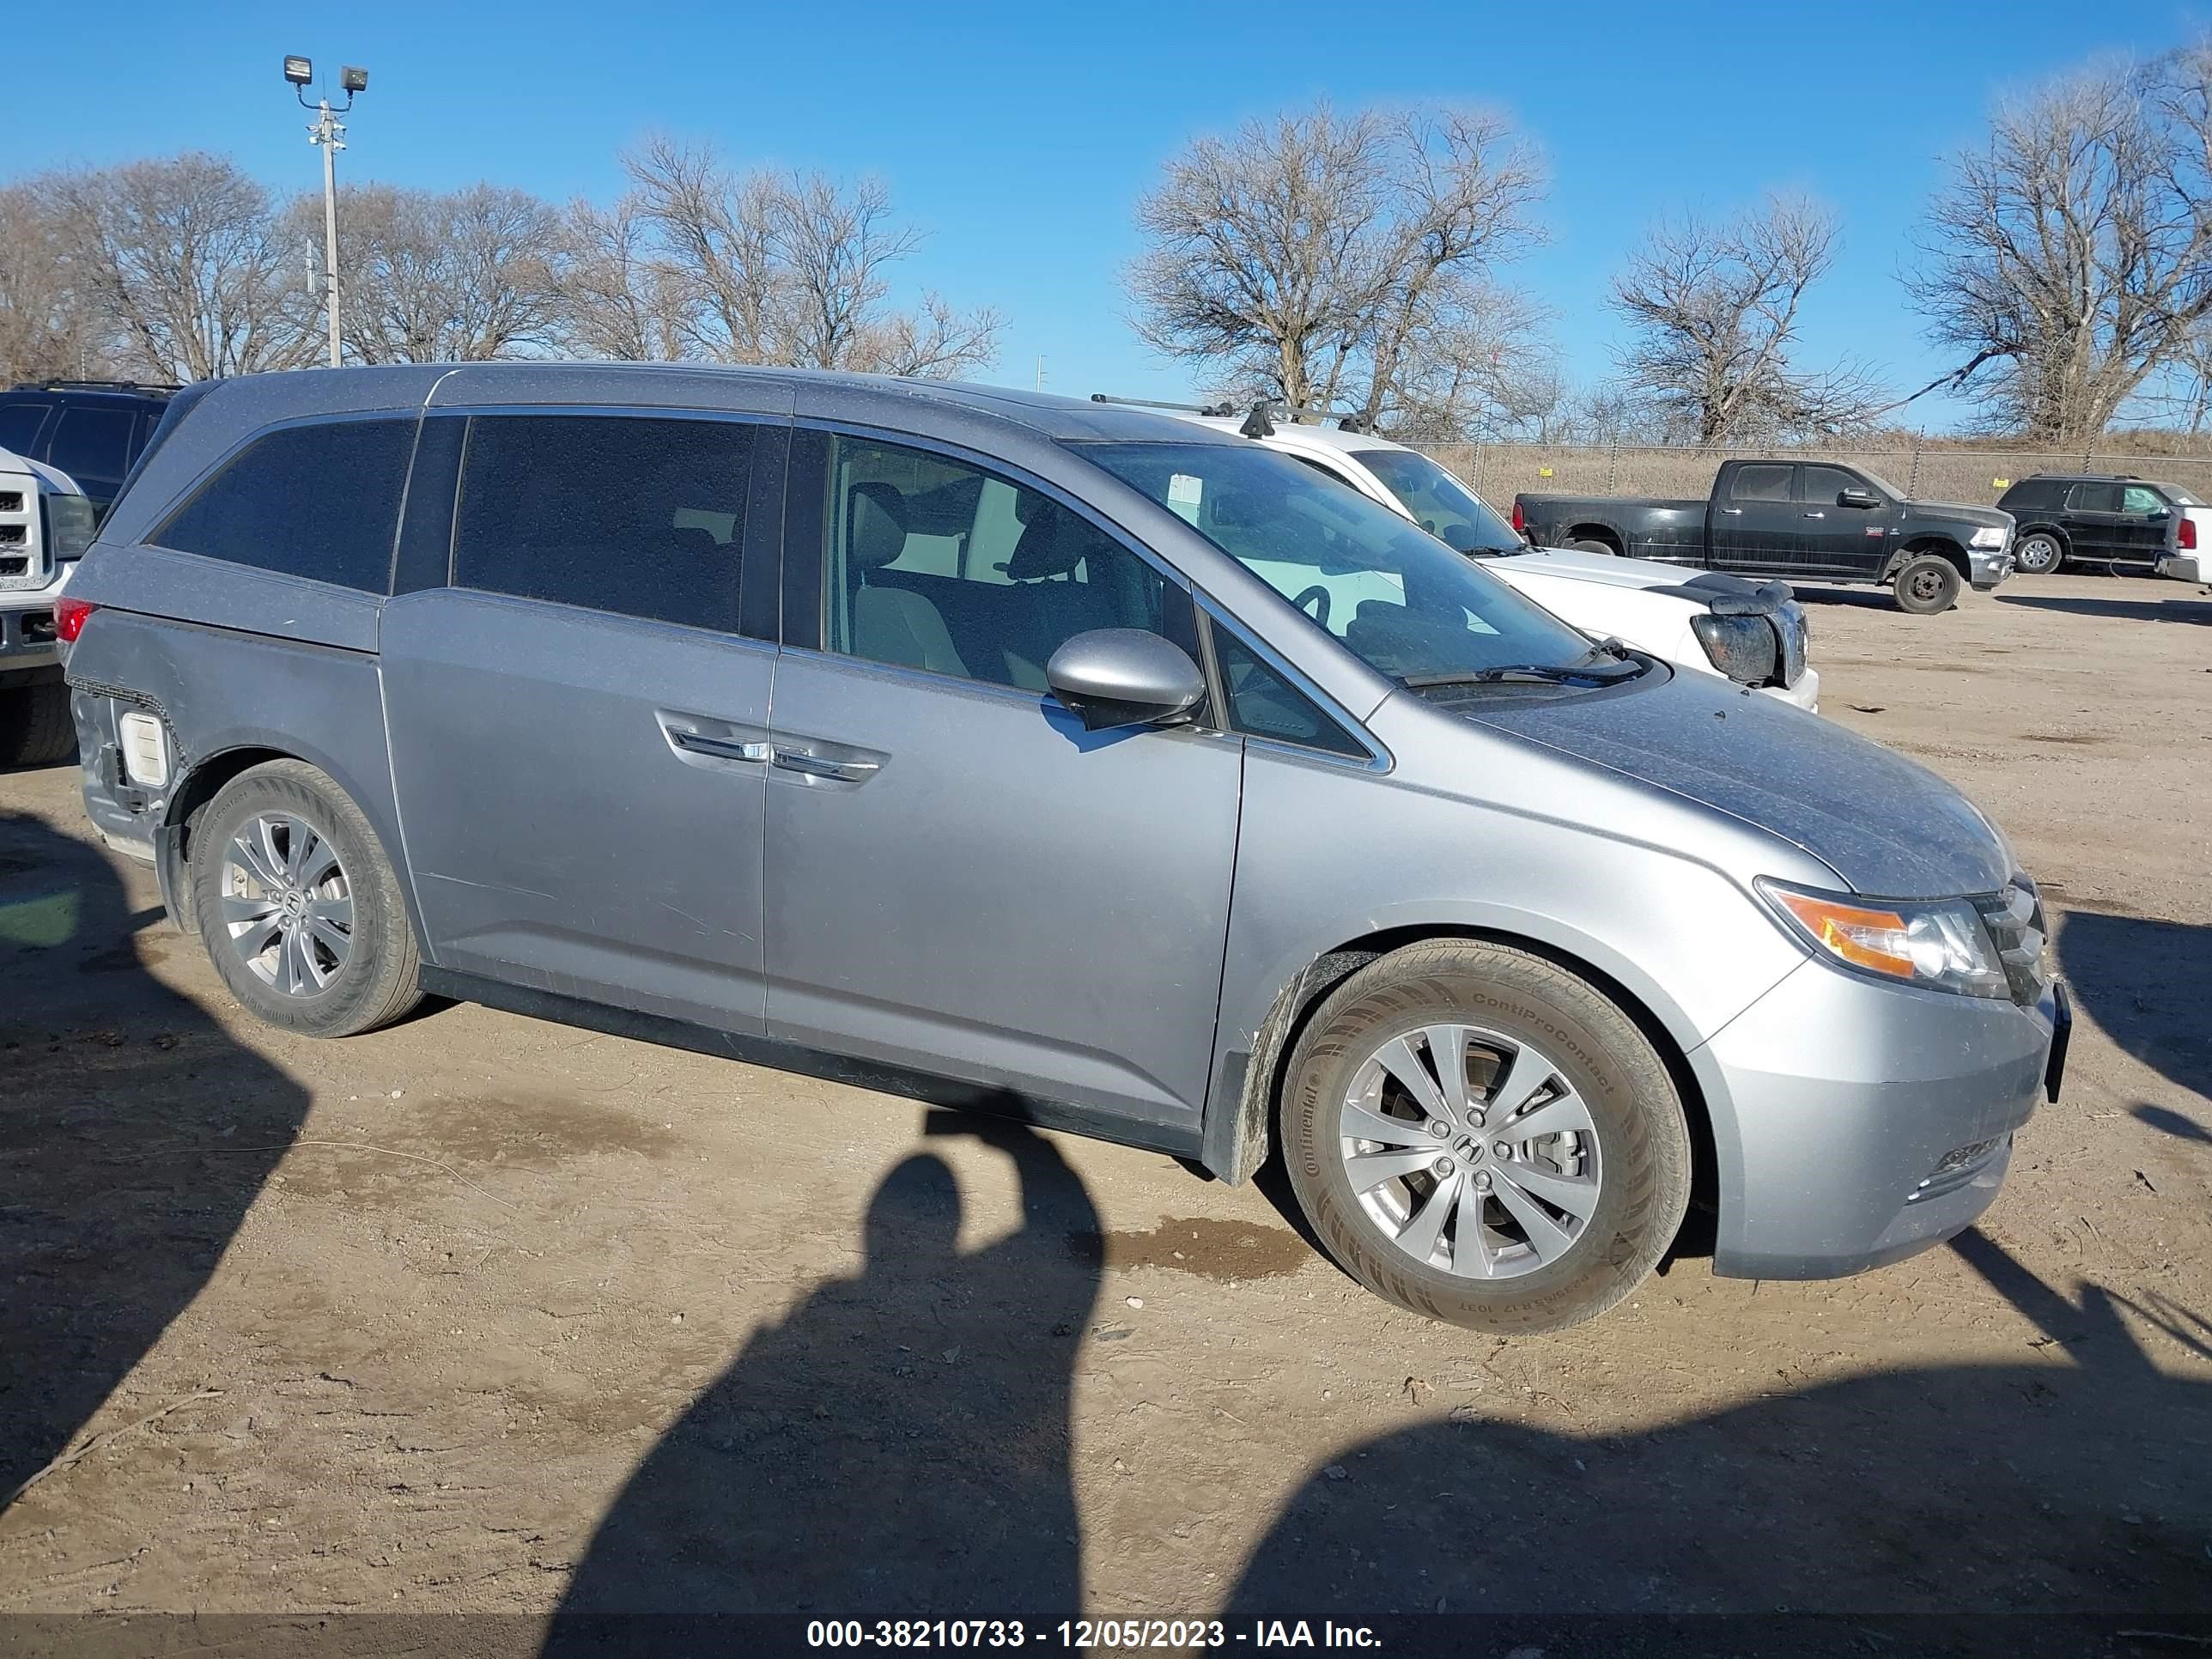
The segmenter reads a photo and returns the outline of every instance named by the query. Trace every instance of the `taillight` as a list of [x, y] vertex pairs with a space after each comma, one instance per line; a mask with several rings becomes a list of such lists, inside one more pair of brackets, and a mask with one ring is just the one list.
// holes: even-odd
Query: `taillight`
[[1517, 495], [1513, 504], [1511, 517], [1511, 526], [1516, 533], [1526, 535], [1526, 528], [1522, 504]]
[[79, 637], [86, 620], [97, 607], [92, 602], [64, 596], [57, 599], [54, 609], [54, 616], [57, 636], [62, 643], [74, 643]]
[[2179, 519], [2178, 526], [2178, 547], [2184, 550], [2194, 550], [2197, 545], [2197, 530], [2193, 518], [2185, 513]]

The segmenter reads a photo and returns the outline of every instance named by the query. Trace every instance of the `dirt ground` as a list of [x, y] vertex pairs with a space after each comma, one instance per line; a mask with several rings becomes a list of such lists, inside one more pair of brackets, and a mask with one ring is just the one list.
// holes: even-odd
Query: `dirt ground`
[[517, 1651], [535, 1647], [555, 1612], [770, 1610], [855, 1617], [1133, 1616], [1795, 1613], [2212, 1614], [2212, 594], [2169, 581], [2062, 577], [2021, 581], [1923, 621], [1863, 593], [1810, 594], [1825, 713], [1954, 779], [1998, 818], [2052, 901], [2079, 1018], [2065, 1097], [2024, 1131], [2008, 1185], [1981, 1226], [1953, 1245], [1842, 1283], [1729, 1282], [1687, 1258], [1609, 1317], [1555, 1338], [1497, 1342], [1390, 1310], [1312, 1254], [1261, 1188], [1225, 1188], [1161, 1157], [925, 1110], [912, 1102], [459, 1006], [338, 1044], [284, 1038], [246, 1020], [198, 952], [163, 922], [149, 872], [95, 849], [68, 768], [0, 777], [0, 1613], [476, 1612]]

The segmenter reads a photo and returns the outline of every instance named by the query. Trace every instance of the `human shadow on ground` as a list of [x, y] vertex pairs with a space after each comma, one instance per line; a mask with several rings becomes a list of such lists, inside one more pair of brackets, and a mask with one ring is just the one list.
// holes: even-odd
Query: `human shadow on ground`
[[1070, 1448], [1070, 1376], [1100, 1282], [1099, 1218], [1083, 1183], [1053, 1143], [1018, 1123], [939, 1114], [928, 1120], [929, 1133], [969, 1133], [1011, 1158], [1020, 1185], [1022, 1224], [1006, 1238], [965, 1254], [955, 1248], [963, 1206], [951, 1169], [932, 1152], [910, 1156], [883, 1180], [867, 1208], [862, 1271], [822, 1285], [779, 1324], [757, 1335], [640, 1467], [605, 1516], [548, 1634], [552, 1654], [683, 1644], [677, 1630], [609, 1615], [695, 1616], [774, 1612], [862, 1620], [951, 1616], [956, 1609], [1065, 1619], [1079, 1610], [1081, 1571]]
[[280, 1070], [238, 1044], [201, 1008], [159, 983], [144, 965], [169, 949], [191, 948], [155, 917], [133, 911], [117, 874], [100, 852], [29, 816], [0, 811], [0, 1508], [15, 1524], [60, 1488], [83, 1430], [174, 1319], [198, 1295], [307, 1112], [307, 1093]]
[[2060, 908], [2056, 912], [2055, 946], [2060, 969], [2077, 1006], [2123, 1050], [2160, 1073], [2169, 1082], [2200, 1097], [2212, 1099], [2212, 1022], [2206, 1018], [2203, 988], [2212, 978], [2212, 927], [2094, 910]]
[[[1261, 1618], [1490, 1614], [1487, 1648], [1655, 1653], [1801, 1651], [2104, 1652], [2064, 1620], [2095, 1615], [2106, 1631], [2164, 1614], [2212, 1633], [2212, 1484], [2203, 1478], [2212, 1437], [2212, 1388], [2160, 1373], [2121, 1321], [2123, 1299], [2092, 1285], [2061, 1297], [1984, 1235], [1969, 1231], [1951, 1247], [2039, 1328], [2015, 1364], [1925, 1367], [1808, 1385], [1781, 1376], [1732, 1410], [1589, 1437], [1480, 1417], [1393, 1434], [1339, 1455], [1293, 1495], [1249, 1561], [1225, 1611], [1234, 1629]], [[2212, 1329], [2200, 1315], [2174, 1307], [2124, 1304], [2202, 1357]], [[1832, 1628], [1759, 1626], [1783, 1612], [1850, 1616]], [[1419, 1622], [1393, 1632], [1395, 1650], [1424, 1652]], [[1466, 1631], [1446, 1618], [1431, 1629], [1437, 1651]]]

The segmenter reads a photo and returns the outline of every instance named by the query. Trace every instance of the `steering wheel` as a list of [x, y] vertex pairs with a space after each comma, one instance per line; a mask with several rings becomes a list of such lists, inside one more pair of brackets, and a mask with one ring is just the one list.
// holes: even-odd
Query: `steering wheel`
[[1325, 629], [1328, 625], [1331, 606], [1331, 597], [1328, 590], [1322, 585], [1315, 584], [1302, 591], [1292, 602], [1297, 608], [1305, 609], [1310, 605], [1314, 607], [1312, 613], [1316, 621]]

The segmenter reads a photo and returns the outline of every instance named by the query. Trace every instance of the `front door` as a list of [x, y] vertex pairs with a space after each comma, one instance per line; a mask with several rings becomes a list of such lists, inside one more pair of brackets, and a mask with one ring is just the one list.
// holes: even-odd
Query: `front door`
[[402, 595], [386, 607], [380, 650], [396, 792], [429, 954], [440, 967], [756, 1035], [763, 1030], [762, 859], [769, 708], [777, 647], [738, 635], [739, 580], [773, 580], [786, 425], [729, 419], [526, 413], [470, 416], [453, 534], [453, 585]]
[[1802, 559], [1801, 507], [1793, 498], [1794, 465], [1789, 463], [1747, 462], [1737, 466], [1727, 477], [1724, 495], [1711, 502], [1711, 565], [1716, 568], [1785, 574], [1796, 570]]
[[778, 673], [767, 798], [768, 1024], [771, 1036], [1006, 1089], [1027, 1100], [1072, 1103], [1108, 1133], [1113, 1119], [1196, 1130], [1211, 1072], [1243, 763], [1240, 740], [1201, 726], [1091, 732], [1044, 689], [1044, 665], [1065, 640], [1093, 628], [1139, 628], [1189, 644], [1195, 625], [1188, 592], [1086, 516], [1030, 484], [921, 447], [801, 431], [795, 440], [786, 554], [785, 651]]
[[1856, 475], [1842, 468], [1808, 463], [1799, 467], [1802, 540], [1802, 570], [1808, 575], [1879, 576], [1887, 561], [1893, 509], [1885, 505], [1869, 507], [1845, 505], [1846, 492], [1870, 493], [1880, 501], [1881, 495]]

